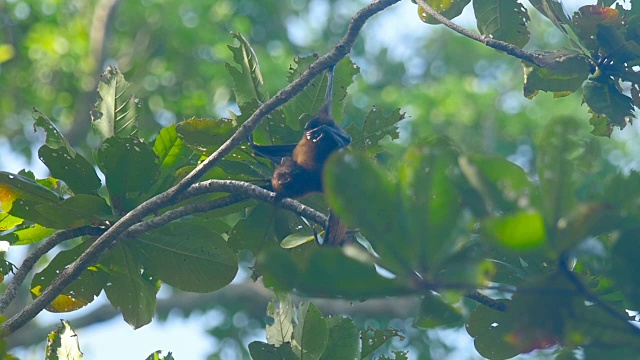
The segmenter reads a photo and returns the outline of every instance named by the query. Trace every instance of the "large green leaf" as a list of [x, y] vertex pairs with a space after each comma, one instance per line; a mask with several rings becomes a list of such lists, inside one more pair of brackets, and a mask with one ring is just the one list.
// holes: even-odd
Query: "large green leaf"
[[205, 154], [209, 154], [218, 149], [235, 131], [236, 127], [231, 121], [223, 119], [218, 120], [202, 119], [193, 118], [176, 124], [176, 130], [179, 137], [184, 143], [195, 150]]
[[[297, 95], [283, 107], [287, 119], [287, 123], [294, 129], [302, 129], [305, 123], [310, 120], [319, 110], [325, 100], [326, 88], [328, 83], [327, 76], [324, 74], [315, 78], [301, 93]], [[347, 95], [347, 89], [353, 82], [353, 77], [359, 73], [360, 69], [353, 63], [348, 56], [335, 66], [334, 73], [334, 90], [332, 98], [332, 116], [338, 123], [342, 120], [345, 103], [345, 99]], [[291, 68], [287, 79], [290, 84], [296, 79], [317, 59], [317, 54], [312, 56], [297, 58], [295, 68]]]
[[138, 131], [137, 122], [137, 108], [140, 101], [132, 95], [129, 88], [130, 84], [125, 79], [120, 71], [109, 66], [101, 76], [101, 80], [98, 86], [98, 99], [91, 114], [93, 128], [100, 136], [103, 141], [110, 137], [117, 136], [123, 138], [136, 136]]
[[161, 174], [159, 178], [159, 189], [164, 189], [176, 179], [176, 170], [181, 167], [185, 166], [189, 164], [189, 158], [193, 153], [190, 149], [184, 146], [184, 142], [180, 139], [176, 129], [176, 125], [173, 124], [160, 130], [154, 142], [153, 150], [159, 160]]
[[573, 207], [576, 200], [574, 195], [575, 183], [574, 176], [575, 160], [583, 151], [580, 141], [576, 138], [579, 128], [579, 124], [577, 119], [570, 117], [566, 117], [552, 120], [545, 126], [538, 143], [537, 170], [543, 203], [544, 215], [547, 232], [550, 240], [554, 242], [557, 229], [558, 221], [569, 213]]
[[14, 199], [22, 199], [30, 201], [37, 204], [55, 204], [62, 200], [57, 194], [27, 177], [18, 174], [14, 174], [0, 170], [0, 189], [2, 192], [0, 200], [4, 203], [6, 201], [10, 202]]
[[353, 138], [351, 146], [354, 150], [366, 151], [371, 154], [375, 154], [383, 151], [384, 149], [378, 142], [388, 136], [393, 140], [398, 139], [399, 135], [397, 123], [406, 118], [404, 113], [400, 112], [400, 107], [387, 114], [378, 109], [374, 106], [366, 116], [361, 124], [356, 121], [352, 121], [350, 126], [346, 129]]
[[327, 346], [321, 358], [325, 360], [334, 359], [359, 359], [360, 355], [360, 335], [358, 330], [350, 318], [342, 317], [329, 317], [325, 319], [326, 323], [329, 328], [329, 334]]
[[136, 260], [130, 249], [124, 244], [118, 244], [107, 253], [103, 257], [99, 262], [108, 273], [107, 283], [104, 289], [108, 299], [113, 306], [121, 311], [125, 321], [135, 329], [139, 328], [151, 322], [155, 312], [156, 302], [156, 294], [160, 286], [160, 282], [142, 271], [142, 266]]
[[415, 258], [419, 256], [411, 246], [403, 205], [400, 188], [398, 184], [390, 179], [389, 175], [367, 157], [361, 154], [345, 152], [341, 152], [332, 156], [325, 165], [324, 174], [325, 194], [334, 211], [349, 224], [358, 227], [391, 271], [402, 273], [409, 272], [408, 268], [416, 263]]
[[33, 115], [35, 121], [34, 128], [39, 127], [45, 131], [46, 135], [46, 143], [39, 149], [38, 154], [39, 158], [49, 169], [53, 177], [64, 181], [71, 190], [77, 194], [94, 194], [101, 187], [101, 182], [97, 175], [93, 166], [81, 155], [76, 152], [48, 118], [35, 109]]
[[50, 171], [52, 176], [58, 179], [63, 180], [72, 191], [77, 194], [95, 194], [102, 184], [96, 173], [94, 168], [85, 158], [78, 154], [73, 157], [67, 152], [66, 148], [53, 149], [45, 145], [40, 148], [38, 152], [39, 159], [45, 164]]
[[229, 235], [229, 246], [237, 251], [242, 250], [248, 250], [257, 255], [264, 244], [270, 242], [275, 242], [275, 236], [273, 228], [273, 218], [275, 210], [273, 207], [263, 203], [260, 203], [253, 208], [245, 219], [238, 221]]
[[489, 218], [482, 222], [482, 232], [487, 235], [487, 238], [492, 240], [497, 244], [504, 246], [512, 250], [521, 251], [529, 251], [539, 249], [546, 243], [546, 237], [544, 220], [541, 214], [537, 211], [529, 210], [502, 216]]
[[229, 284], [236, 275], [238, 268], [238, 258], [220, 235], [211, 230], [203, 224], [196, 221], [178, 221], [166, 225], [142, 235], [128, 245], [136, 249], [146, 270], [156, 278], [170, 285], [185, 291], [205, 293], [215, 291]]
[[117, 212], [122, 213], [130, 210], [145, 200], [146, 195], [157, 178], [159, 171], [159, 166], [157, 162], [157, 156], [149, 146], [136, 138], [132, 137], [113, 137], [105, 140], [97, 152], [97, 164], [106, 177], [106, 184], [112, 206]]
[[477, 27], [481, 34], [490, 36], [495, 39], [510, 43], [521, 48], [528, 43], [530, 35], [526, 25], [530, 20], [529, 16], [525, 7], [516, 0], [474, 0], [473, 5], [474, 10], [477, 21]]
[[234, 82], [234, 91], [237, 104], [243, 104], [253, 100], [257, 100], [261, 102], [266, 100], [264, 95], [260, 93], [260, 89], [264, 83], [257, 57], [248, 41], [240, 33], [232, 33], [232, 35], [240, 44], [236, 47], [229, 45], [227, 46], [233, 55], [233, 60], [235, 64], [239, 65], [239, 69], [228, 63], [224, 63], [227, 71], [231, 76]]
[[583, 100], [596, 115], [607, 117], [609, 123], [622, 129], [627, 125], [627, 121], [633, 119], [634, 113], [633, 100], [629, 97], [621, 93], [618, 89], [615, 82], [609, 77], [603, 75], [598, 77], [594, 77], [584, 85], [584, 89]]
[[57, 224], [67, 228], [79, 227], [84, 225], [88, 225], [112, 218], [112, 214], [111, 209], [103, 198], [95, 195], [80, 194], [75, 196], [68, 198], [55, 205], [47, 204], [36, 205], [36, 210], [41, 214], [51, 220], [41, 224], [45, 226], [48, 224]]
[[[458, 152], [446, 138], [435, 138], [422, 145], [418, 145], [407, 150], [401, 162], [399, 173], [399, 181], [401, 188], [404, 213], [404, 220], [408, 233], [408, 242], [405, 247], [408, 251], [404, 257], [414, 269], [419, 269], [423, 272], [434, 271], [446, 261], [447, 257], [453, 250], [452, 232], [458, 222], [461, 209], [461, 198], [453, 181], [449, 174], [456, 173]], [[392, 239], [392, 241], [403, 245], [404, 239]]]
[[[93, 266], [84, 270], [81, 275], [63, 290], [50, 305], [47, 306], [47, 310], [53, 312], [70, 312], [81, 308], [92, 302], [101, 292], [103, 287], [106, 283], [106, 274], [101, 270]], [[87, 241], [71, 249], [59, 252], [44, 269], [35, 274], [30, 286], [32, 297], [38, 297], [44, 291], [59, 274], [82, 254], [90, 245]]]
[[292, 349], [299, 359], [304, 360], [318, 360], [322, 355], [328, 343], [329, 331], [326, 321], [321, 313], [313, 303], [307, 301], [301, 305], [298, 311], [298, 321], [294, 328], [292, 340]]
[[48, 237], [57, 231], [56, 230], [44, 227], [38, 224], [29, 225], [20, 227], [11, 232], [0, 235], [0, 240], [10, 241], [9, 242], [14, 245], [26, 245], [38, 242]]
[[475, 154], [469, 154], [459, 157], [459, 166], [468, 182], [483, 199], [485, 207], [492, 213], [512, 212], [520, 209], [539, 205], [538, 190], [532, 183], [523, 169], [517, 165], [501, 157]]
[[420, 313], [414, 320], [413, 326], [421, 328], [432, 328], [444, 326], [454, 326], [463, 320], [460, 310], [447, 303], [443, 298], [431, 293], [426, 293], [421, 300]]
[[256, 262], [256, 270], [263, 275], [266, 286], [284, 290], [290, 290], [294, 289], [298, 292], [309, 296], [330, 297], [342, 297], [352, 299], [357, 299], [404, 294], [409, 290], [399, 281], [383, 277], [377, 273], [373, 264], [354, 259], [344, 255], [342, 249], [320, 247], [313, 243], [309, 243], [289, 250], [273, 247], [261, 252], [258, 256]]
[[525, 73], [524, 86], [524, 96], [531, 99], [540, 91], [553, 92], [555, 97], [559, 97], [568, 95], [579, 89], [590, 74], [591, 66], [589, 58], [579, 52], [565, 49], [550, 51], [540, 51], [536, 52], [543, 64], [542, 68], [523, 61], [524, 75]]

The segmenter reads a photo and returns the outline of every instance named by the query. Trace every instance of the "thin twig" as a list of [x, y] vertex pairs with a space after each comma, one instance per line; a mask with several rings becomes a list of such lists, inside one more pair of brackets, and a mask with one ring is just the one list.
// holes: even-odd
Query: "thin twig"
[[317, 60], [297, 79], [259, 107], [231, 138], [174, 187], [146, 201], [124, 216], [95, 241], [79, 258], [62, 271], [42, 293], [42, 294], [20, 312], [5, 322], [2, 328], [5, 336], [15, 331], [32, 319], [58, 296], [62, 290], [75, 279], [92, 263], [96, 262], [103, 253], [128, 229], [148, 216], [174, 201], [176, 197], [193, 184], [225, 156], [246, 139], [249, 134], [253, 131], [266, 116], [304, 90], [312, 80], [330, 66], [336, 64], [350, 52], [362, 28], [367, 20], [374, 15], [399, 1], [400, 0], [377, 0], [361, 9], [352, 19], [345, 35], [328, 53]]
[[97, 236], [105, 232], [105, 229], [88, 226], [60, 231], [54, 234], [44, 241], [24, 259], [21, 265], [15, 273], [11, 282], [3, 295], [0, 299], [0, 313], [4, 313], [15, 297], [19, 288], [22, 284], [39, 259], [60, 243], [64, 241], [86, 235]]
[[625, 324], [629, 330], [630, 330], [636, 335], [640, 335], [640, 329], [630, 323], [630, 318], [614, 308], [586, 287], [576, 273], [571, 270], [566, 257], [562, 257], [559, 265], [559, 269], [584, 297], [589, 301], [595, 304], [615, 319]]
[[443, 16], [427, 4], [425, 0], [416, 0], [419, 6], [427, 12], [431, 16], [452, 30], [464, 36], [474, 40], [494, 49], [504, 52], [512, 56], [536, 65], [540, 67], [544, 67], [543, 63], [539, 55], [525, 51], [515, 45], [511, 44], [472, 32], [454, 23]]
[[464, 296], [475, 301], [492, 309], [501, 312], [505, 312], [507, 308], [506, 304], [498, 301], [477, 291], [473, 291], [465, 294]]

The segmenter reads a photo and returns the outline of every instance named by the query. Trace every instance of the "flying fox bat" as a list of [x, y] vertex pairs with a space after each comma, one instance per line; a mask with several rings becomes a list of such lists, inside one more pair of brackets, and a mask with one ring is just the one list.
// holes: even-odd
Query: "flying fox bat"
[[[325, 162], [332, 153], [349, 145], [352, 138], [337, 124], [331, 116], [331, 103], [333, 88], [333, 66], [328, 71], [328, 83], [324, 103], [315, 117], [305, 124], [303, 136], [297, 144], [273, 145], [256, 145], [250, 138], [250, 145], [255, 153], [272, 161], [277, 165], [272, 176], [271, 183], [274, 192], [279, 196], [293, 198], [300, 198], [310, 193], [323, 191], [322, 174]], [[326, 243], [333, 245], [340, 244], [347, 228], [331, 210], [329, 218], [329, 224], [326, 230]]]

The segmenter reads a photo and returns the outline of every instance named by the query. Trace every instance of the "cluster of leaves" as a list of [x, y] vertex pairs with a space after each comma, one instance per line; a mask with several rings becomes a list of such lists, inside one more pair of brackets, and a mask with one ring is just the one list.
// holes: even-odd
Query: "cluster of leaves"
[[[284, 359], [366, 359], [387, 342], [395, 338], [403, 340], [402, 332], [392, 328], [380, 330], [369, 328], [359, 331], [350, 318], [342, 317], [324, 317], [315, 305], [309, 302], [302, 303], [296, 310], [289, 294], [276, 292], [274, 301], [268, 304], [267, 314], [273, 321], [271, 325], [266, 325], [267, 342], [256, 341], [249, 344], [249, 350], [252, 358], [257, 360]], [[407, 359], [406, 352], [395, 351], [395, 360]], [[390, 359], [382, 355], [379, 359]]]
[[[566, 14], [561, 2], [549, 0], [535, 0], [530, 3], [568, 37], [570, 48], [533, 52], [539, 63], [533, 64], [523, 61], [525, 75], [524, 95], [531, 99], [540, 91], [552, 92], [556, 97], [566, 96], [583, 88], [583, 100], [589, 107], [592, 117], [590, 121], [594, 128], [592, 133], [599, 136], [610, 136], [614, 127], [624, 128], [634, 118], [634, 107], [640, 106], [640, 79], [637, 66], [640, 62], [640, 19], [639, 6], [632, 1], [630, 9], [625, 8], [618, 2], [607, 0], [598, 1], [597, 5], [584, 5], [570, 16]], [[474, 0], [473, 6], [480, 33], [522, 48], [528, 43], [530, 35], [527, 25], [530, 19], [526, 9], [517, 0], [496, 2], [483, 0]], [[448, 19], [456, 18], [471, 0], [449, 1], [432, 0], [426, 2]], [[427, 23], [439, 23], [418, 6], [420, 18]]]
[[[480, 354], [491, 359], [504, 359], [537, 349], [562, 346], [558, 351], [567, 354], [579, 347], [586, 353], [596, 353], [601, 347], [616, 346], [621, 354], [636, 351], [640, 332], [628, 322], [634, 320], [624, 310], [637, 308], [637, 280], [630, 275], [638, 266], [629, 258], [622, 261], [622, 251], [630, 252], [637, 240], [638, 212], [629, 207], [638, 197], [624, 190], [639, 176], [612, 175], [603, 185], [603, 190], [577, 197], [579, 179], [585, 175], [583, 164], [591, 157], [587, 144], [579, 139], [579, 122], [572, 118], [560, 118], [547, 125], [538, 144], [536, 182], [523, 169], [503, 158], [462, 152], [446, 138], [432, 139], [410, 147], [390, 173], [368, 157], [356, 152], [340, 153], [330, 159], [325, 172], [327, 198], [334, 211], [362, 234], [361, 242], [372, 249], [376, 256], [354, 245], [337, 250], [305, 244], [289, 250], [273, 249], [259, 254], [257, 268], [269, 286], [310, 296], [337, 296], [353, 299], [409, 294], [423, 297], [420, 313], [416, 315], [414, 326], [425, 328], [465, 325]], [[493, 282], [498, 293], [513, 292], [511, 298], [468, 309], [459, 301], [467, 289], [483, 286], [488, 281]], [[593, 246], [605, 249], [594, 263]], [[383, 268], [392, 274], [383, 276], [375, 267]], [[623, 191], [629, 198], [622, 200]]]
[[[220, 147], [267, 97], [260, 93], [262, 78], [254, 52], [242, 36], [234, 34], [240, 46], [230, 46], [236, 67], [228, 63], [227, 68], [236, 85], [236, 95], [241, 114], [232, 114], [232, 119], [192, 119], [163, 128], [153, 141], [146, 141], [138, 136], [138, 100], [130, 91], [129, 84], [120, 72], [110, 67], [104, 74], [98, 87], [98, 99], [92, 112], [92, 125], [101, 142], [94, 152], [95, 165], [75, 150], [44, 114], [34, 109], [35, 129], [44, 129], [46, 142], [37, 152], [52, 176], [38, 180], [29, 170], [15, 174], [0, 172], [0, 230], [0, 239], [14, 245], [32, 244], [43, 240], [59, 230], [90, 228], [101, 234], [117, 220], [148, 199], [167, 190], [204, 158]], [[246, 201], [236, 206], [187, 217], [136, 236], [114, 246], [62, 292], [46, 309], [55, 312], [74, 311], [89, 304], [104, 290], [110, 303], [122, 311], [125, 321], [135, 328], [148, 324], [154, 315], [157, 292], [163, 282], [184, 291], [212, 292], [229, 284], [238, 271], [238, 250], [250, 250], [256, 253], [266, 240], [281, 239], [300, 229], [301, 220], [293, 215], [279, 212], [273, 217], [271, 208]], [[256, 133], [256, 140], [278, 141], [298, 138], [306, 117], [319, 109], [327, 83], [325, 78], [318, 78], [288, 106], [271, 115]], [[273, 166], [252, 154], [242, 145], [206, 175], [205, 179], [263, 180], [269, 178]], [[387, 115], [373, 109], [363, 122], [351, 124], [350, 129], [360, 148], [367, 149], [372, 155], [380, 151], [377, 141], [386, 136], [398, 137], [396, 123], [404, 117], [397, 110]], [[74, 242], [71, 247], [56, 254], [46, 267], [35, 275], [30, 286], [32, 295], [36, 298], [67, 267], [91, 246], [96, 237], [87, 236]], [[346, 91], [358, 69], [348, 58], [338, 65], [336, 71], [334, 116], [341, 117]], [[298, 58], [288, 80], [294, 81], [317, 57]], [[209, 194], [174, 206], [218, 198], [225, 194]], [[265, 247], [278, 244], [268, 240]], [[98, 175], [97, 170], [103, 174], [104, 184]]]
[[[638, 330], [629, 324], [624, 309], [638, 308], [637, 262], [632, 261], [640, 214], [636, 208], [638, 175], [609, 177], [603, 181], [601, 192], [583, 194], [577, 185], [591, 154], [578, 136], [580, 125], [571, 117], [549, 122], [537, 146], [535, 175], [502, 158], [463, 152], [446, 137], [416, 141], [386, 169], [375, 161], [382, 138], [399, 136], [395, 124], [404, 117], [397, 109], [388, 114], [374, 108], [360, 121], [342, 122], [354, 139], [351, 151], [338, 153], [327, 162], [324, 177], [327, 203], [352, 227], [357, 227], [358, 242], [338, 249], [290, 239], [310, 238], [310, 226], [294, 215], [251, 201], [178, 220], [119, 243], [90, 267], [49, 306], [50, 311], [71, 311], [89, 304], [103, 289], [112, 304], [121, 309], [125, 320], [135, 328], [147, 324], [153, 316], [157, 292], [162, 282], [186, 291], [209, 292], [228, 285], [238, 271], [238, 251], [248, 250], [256, 256], [255, 273], [271, 288], [312, 296], [357, 299], [416, 294], [423, 299], [414, 323], [419, 328], [465, 325], [480, 354], [493, 360], [560, 344], [566, 352], [581, 346], [585, 353], [596, 353], [601, 346], [614, 346], [622, 351], [637, 351]], [[152, 143], [137, 137], [136, 101], [122, 75], [111, 68], [103, 75], [92, 123], [101, 140], [93, 158], [104, 177], [104, 188], [93, 164], [74, 150], [43, 114], [35, 112], [36, 126], [45, 130], [46, 142], [38, 152], [52, 177], [38, 180], [30, 172], [0, 174], [2, 239], [14, 245], [38, 242], [59, 230], [90, 226], [101, 231], [139, 204], [166, 190], [206, 156], [220, 147], [268, 96], [261, 91], [264, 80], [255, 54], [244, 37], [234, 34], [239, 45], [229, 47], [235, 61], [226, 68], [234, 81], [239, 113], [222, 120], [191, 119], [162, 129]], [[274, 322], [267, 327], [267, 343], [253, 342], [249, 350], [254, 358], [329, 358], [342, 354], [354, 358], [366, 356], [399, 332], [391, 329], [357, 331], [350, 319], [323, 316], [313, 304], [305, 303], [299, 308], [296, 322], [290, 299], [280, 293], [267, 312]], [[287, 105], [271, 114], [253, 134], [257, 143], [280, 143], [297, 141], [303, 124], [320, 106], [327, 82], [320, 76]], [[204, 178], [254, 181], [268, 178], [274, 166], [240, 145]], [[32, 280], [31, 291], [37, 297], [60, 272], [89, 248], [95, 238], [87, 237], [68, 250], [61, 251]], [[347, 89], [358, 70], [348, 58], [337, 64], [333, 116], [340, 121]], [[490, 283], [495, 284], [495, 298], [512, 291], [511, 299], [485, 300], [484, 305], [469, 309], [459, 301], [467, 291]], [[316, 57], [297, 58], [288, 80], [293, 81]], [[172, 206], [225, 196], [216, 192]], [[588, 243], [606, 249], [595, 262]], [[314, 197], [304, 201], [319, 208], [326, 206]], [[407, 355], [397, 351], [396, 359]]]

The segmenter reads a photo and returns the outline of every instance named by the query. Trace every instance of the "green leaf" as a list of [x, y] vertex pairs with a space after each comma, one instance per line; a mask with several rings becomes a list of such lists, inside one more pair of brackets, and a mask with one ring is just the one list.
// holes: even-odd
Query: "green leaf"
[[155, 312], [156, 302], [156, 294], [160, 286], [160, 282], [150, 277], [146, 273], [142, 272], [142, 268], [141, 264], [137, 263], [130, 249], [124, 244], [117, 244], [108, 252], [103, 257], [100, 261], [101, 266], [108, 272], [107, 284], [104, 288], [107, 298], [114, 307], [122, 312], [124, 320], [135, 329], [139, 328], [151, 322]]
[[318, 360], [322, 355], [327, 345], [329, 334], [329, 330], [326, 322], [322, 314], [313, 303], [307, 301], [301, 305], [298, 311], [298, 322], [294, 327], [292, 342], [292, 349], [299, 359], [304, 360]]
[[[54, 313], [74, 311], [81, 308], [92, 302], [101, 292], [103, 287], [106, 283], [106, 278], [105, 273], [93, 266], [91, 266], [83, 271], [81, 275], [63, 290], [46, 309]], [[32, 297], [36, 298], [45, 290], [58, 275], [82, 254], [89, 246], [90, 242], [83, 242], [83, 243], [69, 250], [65, 250], [58, 253], [44, 269], [34, 275], [33, 279], [30, 286]]]
[[159, 160], [159, 164], [162, 174], [161, 178], [168, 178], [171, 180], [175, 179], [175, 171], [180, 167], [188, 165], [188, 159], [192, 152], [187, 148], [184, 145], [177, 132], [175, 123], [171, 125], [160, 130], [154, 142], [153, 150]]
[[539, 200], [538, 189], [532, 184], [524, 170], [517, 165], [501, 157], [475, 154], [469, 154], [459, 157], [459, 166], [468, 182], [478, 193], [484, 201], [484, 206], [492, 213], [507, 213], [531, 206], [537, 207]]
[[328, 343], [321, 359], [360, 359], [360, 338], [358, 330], [350, 318], [342, 317], [329, 317], [324, 319], [329, 329]]
[[249, 352], [253, 360], [299, 360], [293, 352], [289, 344], [284, 344], [280, 347], [271, 344], [263, 343], [265, 342], [254, 341], [248, 345]]
[[481, 34], [490, 36], [495, 39], [507, 42], [521, 48], [528, 43], [530, 35], [526, 25], [530, 20], [529, 16], [525, 7], [516, 0], [474, 0], [473, 6], [477, 22], [478, 29]]
[[195, 150], [205, 154], [210, 154], [219, 148], [233, 133], [237, 127], [230, 121], [225, 119], [215, 120], [193, 118], [176, 124], [176, 130], [180, 139], [187, 145]]
[[275, 247], [264, 250], [258, 256], [256, 262], [256, 270], [264, 276], [265, 286], [283, 290], [290, 290], [294, 289], [299, 293], [309, 296], [328, 297], [340, 297], [355, 299], [403, 294], [408, 291], [403, 283], [393, 279], [384, 278], [377, 273], [372, 263], [354, 259], [342, 253], [349, 250], [321, 247], [310, 243], [292, 249], [288, 250]]
[[242, 250], [249, 250], [256, 256], [265, 243], [276, 241], [272, 226], [273, 224], [274, 208], [264, 203], [259, 203], [252, 209], [246, 218], [237, 222], [229, 235], [228, 243], [230, 247], [237, 251]]
[[241, 44], [236, 47], [229, 45], [227, 46], [232, 53], [235, 64], [240, 65], [240, 70], [228, 63], [224, 63], [227, 71], [231, 76], [235, 84], [234, 91], [237, 104], [243, 104], [254, 99], [261, 102], [266, 100], [265, 96], [258, 91], [264, 82], [260, 69], [257, 57], [248, 41], [239, 33], [232, 32], [232, 36]]
[[[47, 204], [36, 205], [36, 210], [41, 214], [54, 222], [50, 224], [59, 224], [66, 228], [73, 228], [96, 223], [102, 220], [112, 219], [112, 214], [111, 209], [103, 198], [95, 195], [80, 194], [64, 200], [58, 204], [53, 205]], [[46, 226], [48, 222], [41, 224]]]
[[432, 293], [428, 293], [423, 296], [421, 303], [420, 312], [415, 319], [413, 325], [420, 328], [432, 328], [444, 326], [451, 326], [456, 325], [463, 320], [460, 310], [452, 306], [446, 302], [440, 297]]
[[63, 180], [72, 191], [77, 194], [95, 194], [101, 185], [101, 181], [97, 175], [94, 168], [85, 158], [78, 154], [74, 157], [67, 152], [66, 148], [53, 149], [45, 145], [40, 148], [38, 152], [39, 159], [45, 164], [50, 171], [52, 176], [58, 179]]
[[3, 171], [0, 171], [0, 190], [4, 191], [0, 200], [4, 203], [6, 196], [9, 196], [13, 199], [21, 199], [30, 201], [36, 204], [53, 204], [58, 203], [61, 199], [57, 194], [47, 188], [24, 176]]
[[51, 120], [48, 117], [38, 110], [34, 108], [32, 114], [34, 121], [34, 133], [38, 127], [42, 128], [45, 132], [46, 136], [45, 143], [49, 148], [54, 149], [60, 149], [62, 148], [66, 150], [66, 153], [75, 158], [76, 153], [74, 149], [55, 126]]
[[204, 293], [215, 291], [229, 284], [236, 275], [238, 268], [238, 259], [222, 237], [198, 221], [178, 221], [163, 226], [139, 236], [137, 240], [131, 242], [129, 246], [136, 249], [146, 270], [150, 272], [153, 276], [168, 284], [184, 291]]
[[389, 239], [406, 249], [403, 255], [404, 259], [415, 269], [420, 269], [424, 274], [428, 271], [437, 272], [438, 266], [446, 262], [455, 245], [451, 235], [458, 222], [461, 209], [461, 197], [450, 175], [457, 172], [457, 162], [458, 152], [446, 137], [432, 139], [423, 145], [418, 145], [408, 149], [401, 161], [398, 173], [405, 216], [404, 220], [408, 235], [406, 240], [401, 238], [393, 238]]
[[406, 337], [402, 336], [403, 330], [393, 329], [395, 328], [375, 329], [369, 326], [368, 328], [360, 332], [360, 337], [362, 341], [362, 346], [361, 359], [365, 359], [387, 342], [397, 337], [400, 341], [404, 341]]
[[34, 119], [34, 130], [38, 127], [42, 128], [46, 134], [46, 143], [39, 149], [38, 154], [40, 159], [49, 169], [53, 177], [63, 180], [72, 191], [76, 193], [93, 194], [100, 188], [101, 182], [96, 173], [94, 168], [83, 156], [79, 155], [45, 115], [34, 109], [33, 115]]
[[0, 232], [2, 232], [13, 229], [17, 226], [21, 224], [24, 220], [21, 218], [16, 217], [4, 212], [0, 212]]
[[353, 123], [346, 129], [348, 133], [352, 135], [353, 139], [351, 146], [354, 150], [366, 151], [370, 154], [381, 153], [384, 149], [378, 142], [388, 136], [393, 140], [398, 139], [399, 135], [397, 123], [405, 118], [405, 113], [400, 112], [400, 108], [397, 108], [388, 114], [385, 114], [374, 106], [365, 118], [362, 124]]
[[105, 175], [107, 188], [112, 206], [118, 213], [124, 213], [134, 208], [146, 199], [146, 194], [156, 180], [159, 172], [159, 167], [155, 153], [144, 142], [132, 137], [125, 138], [113, 137], [105, 140], [97, 152], [96, 158], [98, 166]]
[[[466, 324], [466, 329], [469, 335], [474, 338], [474, 345], [479, 354], [488, 359], [507, 359], [516, 356], [521, 352], [516, 346], [509, 343], [506, 339], [511, 332], [517, 320], [511, 315], [483, 306], [478, 306], [471, 314]], [[499, 300], [499, 302], [509, 306], [509, 300]]]
[[517, 251], [529, 251], [538, 249], [546, 243], [546, 238], [544, 220], [542, 216], [539, 212], [532, 210], [528, 210], [499, 217], [489, 218], [483, 221], [481, 226], [484, 233], [492, 240], [498, 244]]
[[292, 234], [286, 237], [281, 241], [280, 246], [285, 249], [288, 249], [296, 247], [315, 240], [314, 235], [310, 229], [309, 231], [304, 231]]
[[13, 245], [26, 245], [35, 243], [40, 241], [48, 237], [57, 231], [54, 229], [46, 228], [38, 224], [33, 224], [16, 229], [10, 233], [0, 235], [0, 240], [8, 241]]
[[605, 116], [613, 126], [617, 126], [622, 129], [626, 126], [628, 120], [634, 118], [633, 104], [633, 100], [629, 97], [621, 93], [616, 86], [615, 81], [608, 77], [601, 77], [597, 78], [593, 78], [584, 85], [583, 100], [596, 115], [601, 116]]
[[267, 308], [267, 315], [273, 319], [273, 325], [266, 325], [266, 338], [268, 343], [277, 346], [281, 346], [286, 343], [290, 343], [292, 339], [295, 313], [295, 309], [291, 299], [290, 294], [284, 292], [276, 291], [274, 293], [274, 300], [269, 302]]
[[578, 120], [570, 117], [551, 120], [544, 128], [538, 142], [537, 170], [543, 203], [544, 215], [548, 238], [554, 242], [556, 229], [559, 220], [570, 212], [575, 202], [574, 191], [575, 187], [574, 174], [574, 160], [584, 150], [576, 137], [579, 130]]
[[[326, 89], [328, 82], [328, 77], [324, 74], [314, 79], [301, 93], [297, 95], [283, 107], [287, 119], [287, 123], [294, 129], [302, 129], [305, 123], [309, 121], [319, 110], [325, 100]], [[342, 119], [345, 103], [345, 99], [347, 95], [347, 89], [353, 82], [353, 77], [359, 73], [359, 68], [352, 62], [350, 58], [346, 57], [335, 66], [334, 73], [334, 90], [332, 98], [332, 116], [339, 124]], [[317, 55], [313, 55], [306, 57], [300, 57], [295, 60], [296, 68], [291, 68], [287, 79], [290, 84], [299, 77], [317, 59]]]
[[130, 84], [125, 79], [120, 71], [112, 67], [108, 67], [101, 76], [101, 80], [98, 86], [98, 99], [91, 113], [93, 128], [100, 136], [103, 141], [111, 137], [116, 136], [124, 138], [137, 136], [138, 129], [137, 124], [137, 108], [140, 101], [132, 95], [129, 88]]
[[[426, 3], [439, 13], [444, 17], [450, 20], [455, 18], [460, 15], [465, 7], [469, 4], [470, 0], [426, 0]], [[421, 20], [426, 23], [435, 25], [440, 24], [440, 22], [427, 13], [422, 7], [418, 6], [418, 14]]]
[[61, 320], [62, 325], [58, 326], [56, 330], [48, 334], [45, 355], [46, 360], [83, 360], [83, 354], [80, 350], [78, 337], [67, 321]]
[[409, 271], [408, 267], [412, 265], [409, 259], [415, 259], [417, 255], [410, 246], [398, 246], [399, 241], [409, 245], [410, 238], [405, 225], [406, 215], [403, 210], [403, 204], [398, 184], [390, 180], [388, 175], [368, 158], [361, 154], [345, 152], [340, 152], [330, 157], [325, 165], [324, 174], [324, 180], [325, 194], [329, 203], [336, 213], [349, 224], [358, 228], [371, 244], [376, 253], [384, 260], [390, 271], [401, 273]]
[[592, 135], [604, 137], [610, 137], [613, 131], [614, 125], [609, 121], [607, 117], [603, 116], [599, 116], [592, 113], [592, 117], [589, 120], [589, 124], [593, 126], [593, 130], [591, 132]]
[[540, 67], [523, 61], [524, 75], [525, 75], [524, 86], [524, 96], [530, 99], [536, 96], [539, 91], [553, 92], [555, 97], [567, 96], [580, 88], [590, 74], [591, 67], [591, 63], [588, 57], [579, 52], [567, 49], [562, 49], [551, 51], [537, 51], [535, 55], [538, 55], [544, 66]]

